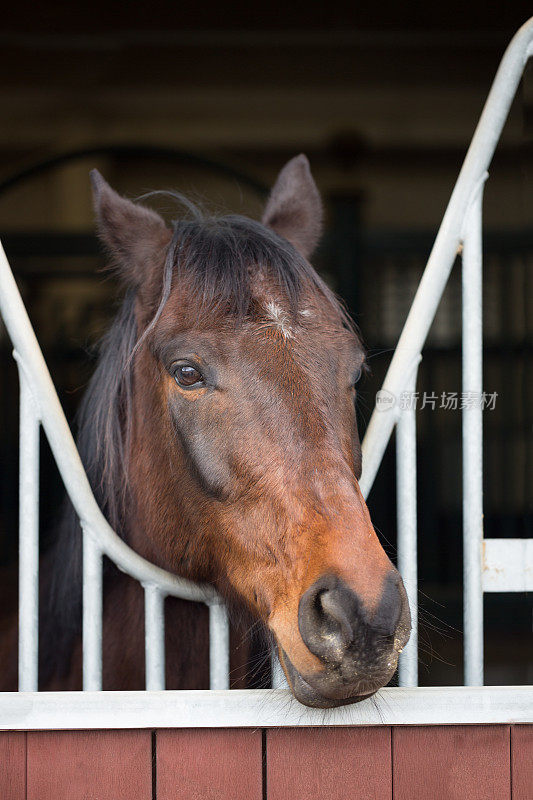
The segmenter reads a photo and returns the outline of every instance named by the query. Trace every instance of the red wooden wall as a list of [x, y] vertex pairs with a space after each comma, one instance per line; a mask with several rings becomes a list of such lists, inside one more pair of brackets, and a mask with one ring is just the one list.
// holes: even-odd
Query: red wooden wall
[[253, 729], [197, 729], [0, 733], [0, 799], [6, 800], [347, 800], [527, 800], [533, 799], [533, 725], [475, 725], [471, 726], [314, 728]]

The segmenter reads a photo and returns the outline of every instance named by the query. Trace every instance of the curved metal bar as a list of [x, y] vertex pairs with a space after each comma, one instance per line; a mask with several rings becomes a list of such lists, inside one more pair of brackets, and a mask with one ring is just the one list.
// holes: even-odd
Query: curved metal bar
[[0, 312], [26, 375], [41, 421], [63, 481], [86, 536], [90, 536], [98, 546], [119, 568], [145, 585], [153, 585], [165, 593], [189, 600], [203, 602], [209, 605], [220, 600], [214, 588], [208, 585], [198, 585], [170, 573], [152, 564], [131, 549], [113, 530], [103, 515], [95, 499], [44, 359], [3, 248], [0, 243]]
[[[478, 186], [490, 164], [525, 66], [533, 51], [533, 17], [520, 28], [511, 41], [501, 62], [445, 213], [425, 270], [383, 384], [383, 390], [397, 397], [405, 390], [409, 364], [416, 355], [420, 354], [436, 312], [463, 237], [464, 220]], [[363, 456], [363, 472], [360, 482], [362, 493], [366, 497], [370, 491], [396, 421], [392, 414], [384, 414], [374, 409], [362, 446]]]

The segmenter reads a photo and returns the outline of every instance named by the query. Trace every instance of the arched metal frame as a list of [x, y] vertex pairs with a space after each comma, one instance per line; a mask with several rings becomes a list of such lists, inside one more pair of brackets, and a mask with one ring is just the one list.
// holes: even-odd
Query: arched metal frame
[[219, 173], [224, 176], [233, 179], [246, 186], [263, 198], [268, 190], [265, 184], [239, 169], [225, 163], [196, 154], [174, 148], [141, 144], [113, 144], [79, 148], [53, 155], [21, 168], [6, 178], [0, 181], [0, 194], [8, 191], [20, 183], [74, 161], [91, 157], [111, 157], [119, 162], [123, 159], [134, 159], [147, 158], [197, 167]]

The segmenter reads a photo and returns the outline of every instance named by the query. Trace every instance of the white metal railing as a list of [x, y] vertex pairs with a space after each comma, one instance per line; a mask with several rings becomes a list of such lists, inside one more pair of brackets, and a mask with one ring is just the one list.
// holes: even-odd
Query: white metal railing
[[[384, 398], [392, 403], [410, 388], [413, 378], [413, 364], [418, 361], [457, 254], [462, 251], [463, 341], [462, 391], [481, 398], [482, 386], [482, 193], [489, 166], [526, 64], [533, 51], [533, 17], [518, 30], [504, 54], [448, 205], [427, 264], [381, 390]], [[483, 591], [533, 591], [533, 540], [483, 539], [482, 405], [473, 403], [463, 409], [463, 509], [465, 686], [483, 685]], [[416, 638], [416, 464], [413, 456], [417, 445], [414, 416], [394, 405], [385, 413], [375, 409], [363, 442], [363, 473], [360, 483], [364, 496], [368, 496], [393, 429], [397, 425], [398, 558], [413, 611]], [[400, 685], [416, 686], [415, 637], [400, 658]]]
[[[164, 596], [171, 595], [208, 604], [210, 615], [210, 688], [224, 689], [229, 687], [229, 629], [226, 609], [212, 587], [193, 584], [152, 565], [128, 547], [111, 528], [98, 507], [7, 260], [0, 245], [0, 311], [13, 344], [20, 374], [20, 511], [19, 690], [35, 693], [38, 685], [38, 518], [39, 432], [42, 425], [68, 493], [78, 515], [83, 532], [83, 690], [101, 690], [102, 658], [102, 558], [104, 554], [143, 585], [145, 593], [146, 681], [147, 690], [164, 689]], [[480, 393], [482, 386], [481, 242], [482, 219], [482, 191], [488, 168], [524, 68], [533, 48], [533, 18], [518, 31], [504, 55], [448, 206], [383, 386], [382, 395], [394, 400], [415, 387], [418, 366], [425, 341], [458, 251], [462, 248], [463, 274], [463, 391]], [[533, 590], [533, 540], [484, 540], [482, 520], [482, 411], [474, 405], [463, 411], [463, 446], [465, 630], [465, 684], [483, 684], [483, 592]], [[417, 611], [416, 428], [415, 409], [394, 404], [387, 413], [374, 412], [363, 443], [364, 471], [359, 484], [367, 497], [393, 430], [397, 425], [398, 559], [413, 612], [413, 633], [400, 661], [400, 685], [417, 686]], [[513, 720], [532, 721], [531, 692], [503, 690], [459, 695], [478, 705], [470, 721]], [[54, 695], [45, 696], [29, 715], [27, 707], [8, 697], [3, 704], [13, 727], [43, 726], [48, 701], [55, 703]], [[441, 694], [436, 690], [419, 690], [421, 701], [396, 721], [424, 720], [427, 708], [442, 707]], [[79, 707], [87, 710], [82, 727], [102, 726], [103, 705], [89, 692]], [[184, 719], [183, 703], [196, 703], [196, 709], [206, 709], [196, 693], [185, 692], [186, 700], [175, 700], [169, 708], [178, 714], [170, 724]], [[214, 704], [206, 714], [210, 724], [249, 724], [231, 710], [213, 720]], [[324, 714], [299, 708], [298, 721], [313, 725]], [[133, 727], [165, 718], [165, 709], [153, 706], [154, 715], [135, 720]], [[132, 726], [131, 709], [118, 698], [112, 713], [124, 707], [121, 724]], [[348, 718], [343, 710], [331, 713], [329, 724], [345, 724]], [[354, 709], [349, 719], [371, 721], [371, 712]], [[292, 724], [283, 707], [281, 714], [265, 718], [279, 720], [275, 724]], [[274, 665], [274, 684], [280, 685], [279, 666]], [[499, 712], [504, 696], [508, 713]], [[406, 710], [404, 693], [397, 707]], [[137, 692], [134, 698], [134, 709], [138, 708]], [[92, 718], [90, 708], [99, 710]]]
[[14, 354], [19, 367], [20, 389], [20, 485], [19, 556], [20, 570], [19, 593], [19, 691], [38, 691], [38, 601], [39, 509], [38, 505], [39, 469], [39, 430], [42, 425], [67, 491], [79, 518], [83, 533], [83, 683], [84, 690], [100, 690], [102, 682], [102, 558], [105, 553], [121, 570], [141, 582], [145, 592], [146, 664], [146, 684], [149, 689], [164, 689], [164, 596], [170, 595], [207, 604], [209, 608], [210, 638], [210, 686], [214, 689], [229, 689], [229, 626], [226, 608], [212, 587], [195, 584], [165, 571], [148, 562], [125, 544], [106, 521], [94, 497], [44, 359], [3, 249], [0, 244], [0, 312], [14, 347]]

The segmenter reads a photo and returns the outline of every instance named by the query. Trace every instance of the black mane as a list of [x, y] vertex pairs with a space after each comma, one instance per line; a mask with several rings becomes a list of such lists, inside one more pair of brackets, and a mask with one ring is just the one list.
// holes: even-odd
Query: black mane
[[[97, 365], [80, 405], [77, 415], [77, 446], [95, 497], [106, 518], [117, 533], [123, 537], [124, 507], [126, 487], [127, 447], [128, 426], [123, 423], [129, 419], [131, 396], [131, 357], [137, 338], [137, 328], [134, 313], [135, 295], [127, 292], [116, 318], [100, 344]], [[55, 543], [46, 563], [48, 593], [41, 605], [42, 609], [39, 680], [44, 687], [53, 674], [67, 675], [72, 647], [81, 628], [82, 614], [82, 532], [78, 517], [67, 496]]]
[[326, 297], [340, 312], [340, 307], [330, 291], [311, 266], [290, 243], [260, 223], [244, 216], [231, 215], [220, 217], [203, 217], [174, 223], [174, 233], [169, 250], [167, 264], [179, 274], [186, 274], [192, 278], [202, 303], [207, 308], [223, 309], [224, 313], [245, 317], [252, 301], [253, 277], [257, 271], [263, 271], [287, 299], [292, 310], [296, 312], [301, 291], [305, 286]]
[[[179, 195], [171, 195], [189, 210], [190, 217], [173, 223], [174, 230], [161, 279], [160, 302], [145, 331], [138, 331], [134, 312], [136, 295], [129, 290], [112, 325], [100, 344], [97, 365], [77, 414], [78, 448], [97, 502], [114, 530], [125, 539], [125, 511], [127, 495], [127, 464], [131, 418], [132, 366], [135, 354], [149, 331], [155, 324], [170, 294], [174, 278], [186, 273], [191, 278], [203, 305], [243, 319], [248, 312], [252, 301], [252, 274], [259, 268], [280, 287], [294, 313], [303, 288], [327, 299], [338, 313], [340, 322], [351, 329], [353, 324], [333, 294], [308, 263], [290, 243], [256, 221], [237, 215], [217, 217], [206, 215]], [[40, 655], [42, 686], [54, 674], [67, 674], [72, 646], [81, 628], [82, 586], [82, 534], [76, 514], [68, 498], [57, 538], [48, 559], [50, 591], [42, 604], [43, 612]]]

